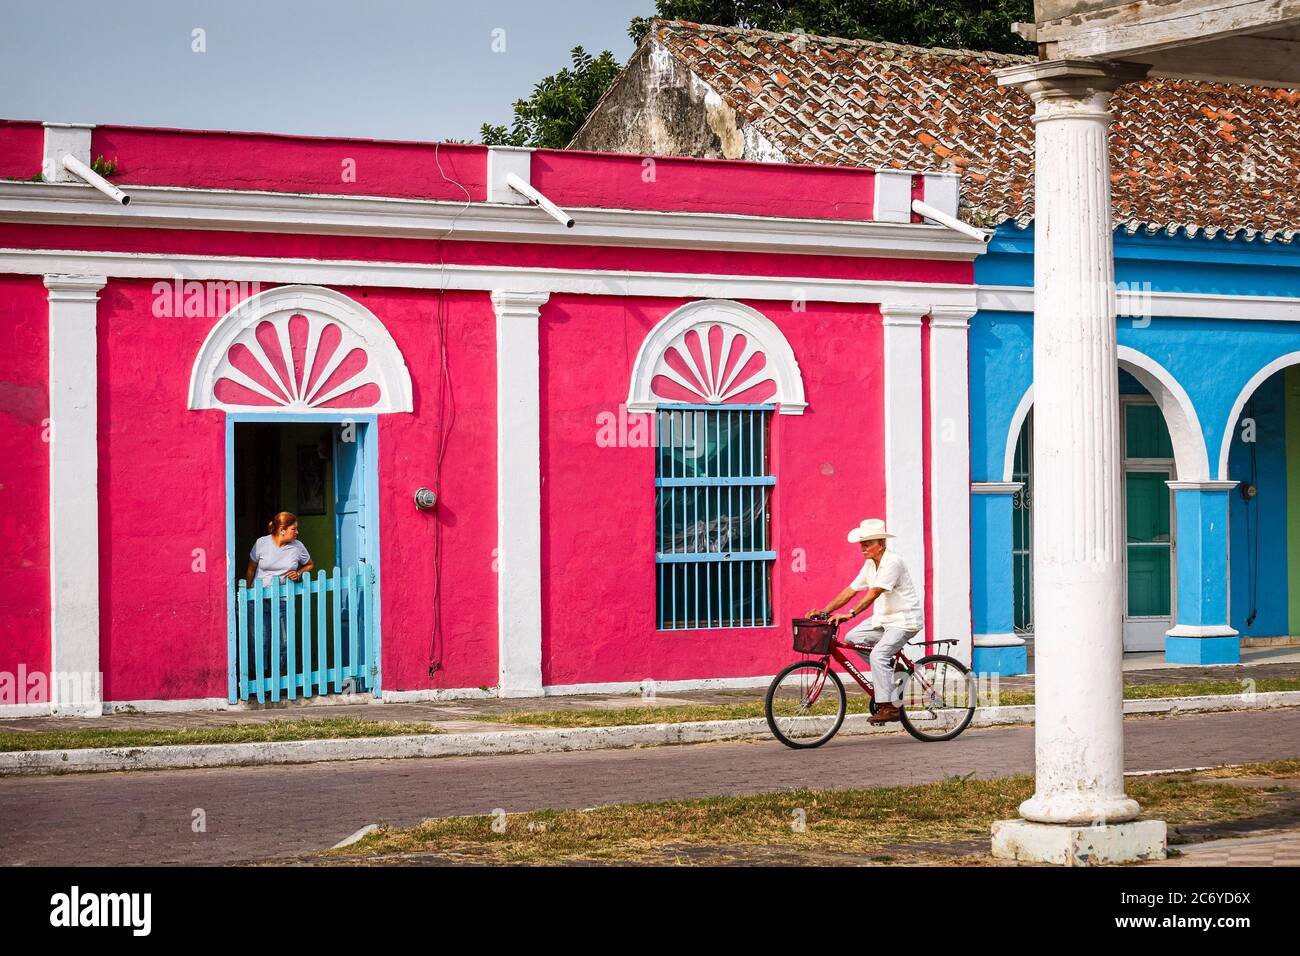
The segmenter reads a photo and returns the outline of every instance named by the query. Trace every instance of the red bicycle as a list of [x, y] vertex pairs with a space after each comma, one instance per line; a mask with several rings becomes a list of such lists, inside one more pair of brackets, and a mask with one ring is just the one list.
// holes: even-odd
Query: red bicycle
[[[803, 749], [818, 747], [830, 740], [839, 731], [848, 710], [848, 696], [838, 673], [829, 666], [834, 660], [863, 688], [871, 714], [877, 710], [872, 683], [845, 654], [846, 650], [865, 650], [868, 646], [838, 640], [838, 624], [826, 620], [798, 619], [793, 620], [794, 650], [820, 659], [798, 661], [783, 669], [774, 679], [767, 692], [765, 702], [766, 720], [775, 737], [788, 747]], [[895, 659], [893, 679], [901, 692], [900, 721], [914, 738], [926, 742], [949, 741], [963, 732], [973, 719], [977, 698], [975, 679], [966, 666], [946, 654], [929, 654], [912, 663], [901, 651]], [[910, 645], [951, 645], [957, 641], [917, 638]]]

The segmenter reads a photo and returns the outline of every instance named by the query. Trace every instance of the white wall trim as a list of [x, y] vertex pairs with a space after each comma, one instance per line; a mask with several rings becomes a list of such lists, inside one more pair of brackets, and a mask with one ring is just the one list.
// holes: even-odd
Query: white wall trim
[[258, 257], [203, 256], [56, 250], [0, 249], [0, 273], [40, 275], [52, 273], [150, 279], [182, 277], [188, 279], [340, 286], [562, 293], [597, 295], [853, 303], [887, 302], [928, 312], [932, 305], [972, 306], [975, 300], [974, 285], [791, 277], [737, 276], [631, 271], [452, 265]]
[[[1161, 410], [1168, 428], [1173, 446], [1178, 481], [1202, 481], [1209, 478], [1209, 467], [1204, 437], [1195, 407], [1181, 384], [1158, 362], [1128, 346], [1117, 346], [1118, 367], [1130, 372], [1151, 394]], [[1032, 404], [1034, 388], [1030, 385], [1012, 418], [1004, 453], [1004, 480], [1010, 481], [1013, 474], [1016, 443], [1025, 418]]]
[[[774, 322], [753, 308], [734, 301], [709, 299], [689, 303], [674, 310], [657, 323], [642, 342], [633, 367], [626, 404], [629, 412], [646, 414], [668, 400], [656, 395], [653, 390], [654, 379], [661, 374], [695, 390], [664, 362], [665, 351], [693, 328], [699, 335], [707, 355], [709, 329], [716, 324], [724, 329], [723, 350], [730, 348], [736, 341], [729, 336], [742, 335], [746, 338], [745, 354], [734, 363], [733, 375], [741, 370], [752, 351], [763, 352], [767, 362], [757, 377], [741, 382], [733, 379], [717, 391], [722, 395], [747, 388], [760, 381], [773, 380], [776, 386], [775, 396], [763, 401], [779, 403], [780, 414], [801, 415], [807, 406], [799, 365], [789, 342]], [[724, 400], [702, 395], [700, 400], [722, 405]], [[720, 365], [725, 368], [729, 352], [724, 352]], [[702, 378], [707, 378], [710, 371], [706, 369]]]
[[[886, 523], [895, 537], [888, 545], [903, 558], [923, 607], [925, 602], [925, 519], [923, 493], [925, 479], [923, 449], [923, 396], [921, 370], [921, 321], [930, 309], [887, 301], [880, 306], [883, 326], [885, 495]], [[869, 402], [872, 396], [864, 395], [863, 402]]]
[[1026, 641], [1023, 636], [1013, 633], [999, 633], [997, 634], [973, 634], [973, 645], [977, 648], [1010, 647], [1026, 646]]
[[982, 482], [972, 482], [970, 488], [972, 494], [983, 495], [1006, 494], [1016, 494], [1024, 488], [1024, 482], [1014, 481], [984, 481]]
[[[1141, 316], [1221, 319], [1259, 321], [1300, 321], [1300, 297], [1260, 296], [1200, 293], [1148, 292], [1135, 293], [1130, 290], [1116, 291], [1118, 301], [1125, 306], [1126, 315], [1117, 318], [1119, 322], [1131, 321], [1135, 309]], [[995, 311], [1032, 313], [1034, 308], [1034, 291], [1030, 286], [981, 285], [976, 287], [980, 311]]]
[[62, 165], [64, 155], [71, 155], [89, 167], [92, 161], [91, 150], [92, 124], [58, 123], [42, 123], [44, 128], [43, 151], [41, 171], [47, 183], [82, 183], [79, 177], [75, 176]]
[[1240, 481], [1234, 480], [1171, 480], [1164, 483], [1172, 490], [1189, 490], [1209, 492], [1223, 492], [1230, 491], [1238, 485]]
[[[412, 384], [402, 354], [381, 320], [362, 304], [340, 292], [318, 286], [290, 285], [263, 291], [240, 302], [209, 331], [192, 367], [188, 404], [189, 409], [217, 409], [268, 412], [281, 410], [295, 415], [348, 411], [340, 407], [319, 407], [331, 395], [357, 387], [364, 379], [380, 386], [380, 403], [351, 410], [367, 413], [408, 412], [412, 410]], [[337, 323], [345, 336], [317, 381], [324, 384], [331, 368], [355, 346], [365, 349], [368, 359], [365, 371], [326, 394], [311, 396], [312, 405], [297, 395], [293, 367], [287, 369], [291, 381], [282, 384], [293, 400], [269, 405], [235, 405], [223, 403], [213, 392], [217, 379], [225, 376], [274, 399], [269, 392], [230, 365], [227, 353], [236, 342], [243, 342], [250, 352], [261, 357], [264, 351], [251, 332], [264, 320], [277, 326], [283, 356], [291, 356], [287, 325], [292, 314], [305, 314], [313, 325], [313, 334], [309, 337], [307, 361], [312, 358], [321, 325]], [[272, 363], [262, 362], [271, 381], [279, 380]]]
[[930, 444], [930, 518], [932, 558], [932, 620], [927, 622], [928, 636], [958, 639], [953, 655], [968, 663], [971, 659], [972, 614], [971, 610], [970, 445], [968, 322], [975, 310], [937, 307], [931, 311], [929, 340]]
[[1226, 421], [1220, 445], [1218, 461], [1218, 479], [1228, 481], [1228, 463], [1231, 444], [1239, 417], [1246, 403], [1262, 383], [1278, 371], [1291, 365], [1300, 364], [1300, 351], [1294, 351], [1275, 358], [1254, 374], [1238, 394]]
[[1176, 463], [1178, 480], [1204, 480], [1210, 477], [1208, 460], [1203, 431], [1195, 408], [1184, 388], [1167, 369], [1154, 360], [1132, 348], [1120, 345], [1117, 349], [1118, 364], [1136, 378], [1154, 398], [1161, 410], [1169, 430]]
[[912, 178], [914, 174], [907, 171], [883, 169], [876, 171], [873, 184], [873, 218], [883, 222], [911, 223]]
[[1226, 625], [1193, 625], [1179, 624], [1165, 632], [1166, 636], [1173, 637], [1206, 638], [1238, 636], [1239, 632]]
[[524, 147], [500, 146], [490, 146], [488, 150], [487, 165], [487, 202], [492, 203], [501, 203], [523, 205], [530, 203], [528, 199], [508, 185], [508, 175], [513, 173], [526, 183], [531, 184], [531, 161], [533, 149]]
[[539, 340], [540, 309], [549, 300], [549, 293], [495, 291], [491, 297], [497, 320], [497, 488], [498, 560], [499, 692], [500, 697], [534, 696], [542, 694], [542, 629], [540, 399]]
[[883, 257], [973, 260], [986, 246], [941, 226], [921, 223], [822, 219], [579, 207], [566, 207], [576, 220], [574, 228], [564, 229], [539, 208], [514, 202], [474, 202], [199, 189], [132, 185], [129, 207], [108, 203], [88, 184], [0, 183], [0, 221], [51, 224], [120, 226], [426, 238], [447, 238], [524, 243], [629, 246]]
[[[102, 714], [102, 682], [100, 663], [97, 353], [97, 304], [105, 277], [46, 275], [43, 281], [48, 291], [49, 419], [53, 430], [49, 444], [50, 618], [50, 668], [49, 693], [52, 711], [91, 716]], [[63, 681], [58, 675], [81, 675], [77, 681]], [[71, 700], [63, 698], [75, 687]]]
[[1020, 432], [1028, 415], [1033, 403], [1033, 388], [1032, 383], [1022, 397], [1013, 413], [1005, 445], [1003, 475], [1003, 482], [1013, 482], [1014, 466], [1016, 448]]

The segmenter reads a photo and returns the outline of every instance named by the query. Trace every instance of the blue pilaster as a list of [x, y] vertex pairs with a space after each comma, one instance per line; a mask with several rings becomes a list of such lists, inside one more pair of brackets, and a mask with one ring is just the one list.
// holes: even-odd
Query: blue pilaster
[[1013, 495], [1021, 485], [1011, 482], [977, 482], [972, 487], [971, 524], [972, 568], [972, 609], [974, 636], [972, 669], [977, 673], [1009, 676], [1028, 672], [1025, 640], [1014, 633], [1014, 604], [1012, 543]]
[[1234, 664], [1240, 662], [1240, 637], [1228, 624], [1228, 495], [1236, 481], [1170, 481], [1169, 486], [1174, 491], [1177, 528], [1177, 622], [1166, 638], [1166, 660], [1173, 663], [1196, 664]]

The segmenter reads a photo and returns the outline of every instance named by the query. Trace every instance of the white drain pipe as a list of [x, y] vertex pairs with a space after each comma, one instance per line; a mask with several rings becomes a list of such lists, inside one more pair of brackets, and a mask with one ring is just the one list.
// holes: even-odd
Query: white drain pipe
[[517, 175], [512, 172], [507, 174], [506, 180], [509, 187], [524, 196], [547, 213], [558, 222], [567, 228], [572, 228], [576, 221], [565, 211]]
[[912, 211], [922, 216], [978, 241], [988, 244], [992, 237], [992, 233], [976, 228], [937, 208], [929, 205], [920, 200], [913, 199], [911, 203]]
[[62, 164], [64, 168], [98, 190], [112, 200], [124, 206], [130, 204], [130, 196], [105, 179], [84, 163], [70, 154], [65, 154], [62, 159]]

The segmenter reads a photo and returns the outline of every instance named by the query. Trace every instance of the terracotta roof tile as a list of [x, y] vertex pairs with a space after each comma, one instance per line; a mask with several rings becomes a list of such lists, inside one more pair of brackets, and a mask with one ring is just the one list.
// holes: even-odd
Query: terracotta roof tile
[[[994, 70], [1033, 58], [975, 51], [920, 47], [659, 21], [654, 27], [657, 39], [735, 108], [744, 120], [784, 149], [789, 161], [962, 172], [963, 217], [985, 224], [1011, 218], [1023, 225], [1032, 220], [1033, 105], [1020, 90], [997, 86]], [[1296, 198], [1300, 181], [1300, 92], [1154, 78], [1120, 88], [1112, 102], [1113, 209], [1116, 223], [1134, 231], [1140, 228], [1291, 239], [1300, 228]]]

